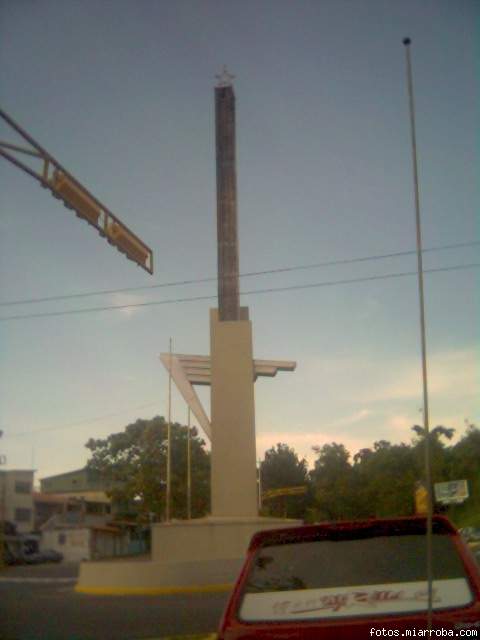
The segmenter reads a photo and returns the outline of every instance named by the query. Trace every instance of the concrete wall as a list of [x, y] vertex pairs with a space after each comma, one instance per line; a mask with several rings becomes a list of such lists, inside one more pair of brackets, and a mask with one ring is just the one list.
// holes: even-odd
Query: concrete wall
[[212, 561], [188, 562], [167, 565], [150, 561], [119, 561], [85, 562], [80, 565], [79, 579], [75, 590], [80, 593], [101, 594], [144, 594], [228, 590], [233, 584], [243, 563], [243, 559], [230, 559], [220, 563]]
[[171, 593], [187, 591], [219, 591], [231, 588], [236, 579], [245, 559], [245, 553], [253, 534], [260, 530], [300, 525], [300, 521], [268, 518], [235, 518], [223, 519], [208, 518], [190, 521], [182, 521], [154, 525], [152, 529], [152, 559], [132, 561], [124, 560], [82, 563], [76, 591], [88, 593], [120, 594], [137, 593]]
[[[210, 316], [211, 340], [211, 426], [212, 430], [211, 479], [212, 517], [256, 517], [258, 513], [254, 403], [254, 379], [252, 345], [252, 326], [249, 320], [219, 322], [217, 309], [211, 309]], [[248, 312], [247, 308], [242, 308], [244, 318]]]

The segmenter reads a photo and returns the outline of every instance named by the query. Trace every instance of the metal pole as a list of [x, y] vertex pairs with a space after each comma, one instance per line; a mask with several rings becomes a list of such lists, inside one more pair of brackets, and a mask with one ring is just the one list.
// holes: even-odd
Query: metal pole
[[[6, 489], [7, 475], [6, 471], [0, 470], [0, 569], [4, 568], [5, 560], [5, 555], [6, 545], [5, 540], [6, 500]], [[6, 464], [6, 457], [0, 454], [0, 464]], [[4, 432], [0, 430], [0, 439]]]
[[170, 521], [171, 490], [171, 401], [172, 379], [171, 371], [172, 363], [172, 337], [169, 340], [169, 370], [168, 393], [168, 413], [167, 436], [166, 486], [166, 522]]
[[259, 512], [261, 511], [262, 507], [262, 496], [261, 475], [261, 461], [259, 458], [258, 463], [259, 464], [258, 471], [258, 496]]
[[6, 472], [0, 471], [0, 480], [1, 484], [0, 489], [0, 542], [0, 569], [4, 568], [5, 560], [4, 562], [5, 550], [6, 547], [5, 542], [5, 487], [7, 479]]
[[406, 38], [402, 41], [405, 46], [410, 118], [414, 189], [417, 249], [418, 275], [422, 360], [423, 400], [424, 435], [425, 449], [425, 472], [427, 495], [427, 530], [426, 534], [428, 601], [427, 618], [428, 630], [432, 628], [433, 582], [432, 559], [432, 491], [430, 453], [429, 420], [426, 343], [424, 294], [422, 252], [422, 244], [417, 157], [414, 101], [410, 47], [411, 42], [410, 38]]
[[191, 412], [190, 407], [188, 407], [187, 435], [187, 519], [191, 519], [191, 434], [190, 430]]

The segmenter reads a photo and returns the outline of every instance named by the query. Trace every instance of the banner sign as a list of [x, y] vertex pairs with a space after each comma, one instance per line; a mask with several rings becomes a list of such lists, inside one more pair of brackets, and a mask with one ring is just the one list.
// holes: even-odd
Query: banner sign
[[446, 504], [453, 503], [463, 503], [469, 496], [467, 480], [458, 480], [456, 481], [445, 482], [439, 483], [435, 483], [434, 487], [435, 497], [436, 501]]
[[[428, 603], [428, 589], [426, 581], [330, 588], [306, 589], [245, 594], [240, 611], [240, 619], [247, 621], [270, 621], [303, 620], [367, 615], [376, 615], [425, 611]], [[465, 606], [471, 603], [472, 595], [466, 579], [459, 578], [433, 581], [433, 609]]]
[[270, 499], [276, 497], [282, 496], [299, 495], [304, 495], [307, 491], [307, 486], [297, 486], [295, 487], [287, 487], [269, 490], [265, 491], [262, 495], [262, 500]]

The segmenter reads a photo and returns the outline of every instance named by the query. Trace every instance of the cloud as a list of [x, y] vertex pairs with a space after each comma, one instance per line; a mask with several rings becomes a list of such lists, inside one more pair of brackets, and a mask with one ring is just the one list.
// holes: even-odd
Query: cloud
[[[324, 359], [310, 358], [303, 366], [306, 379], [314, 379], [331, 388], [342, 389], [354, 404], [370, 406], [374, 403], [402, 400], [409, 400], [416, 403], [417, 409], [421, 407], [423, 399], [421, 362], [420, 357], [408, 358], [397, 357], [393, 362], [356, 354]], [[462, 349], [437, 351], [428, 355], [427, 363], [429, 392], [432, 398], [446, 396], [453, 398], [478, 396], [478, 350], [473, 347]]]
[[[385, 362], [379, 359], [363, 358], [359, 356], [348, 357], [344, 356], [334, 359], [319, 361], [312, 360], [307, 364], [308, 374], [324, 380], [332, 387], [342, 386], [352, 402], [369, 406], [379, 402], [404, 401], [414, 402], [419, 409], [423, 402], [422, 376], [420, 355], [414, 358], [397, 357], [394, 362]], [[478, 396], [478, 351], [473, 348], [440, 351], [429, 354], [427, 361], [428, 383], [429, 394], [432, 399], [443, 398], [455, 399], [464, 398], [473, 398]]]
[[329, 424], [329, 427], [343, 427], [352, 425], [357, 423], [363, 420], [372, 415], [372, 411], [368, 409], [362, 409], [352, 414], [336, 420], [332, 423]]

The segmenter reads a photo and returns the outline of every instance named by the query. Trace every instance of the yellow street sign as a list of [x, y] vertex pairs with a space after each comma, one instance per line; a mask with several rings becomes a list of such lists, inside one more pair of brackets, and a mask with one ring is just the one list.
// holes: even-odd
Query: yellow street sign
[[298, 486], [296, 487], [287, 487], [275, 489], [268, 490], [264, 492], [262, 496], [262, 500], [266, 500], [280, 496], [301, 495], [305, 494], [307, 491], [307, 486]]

